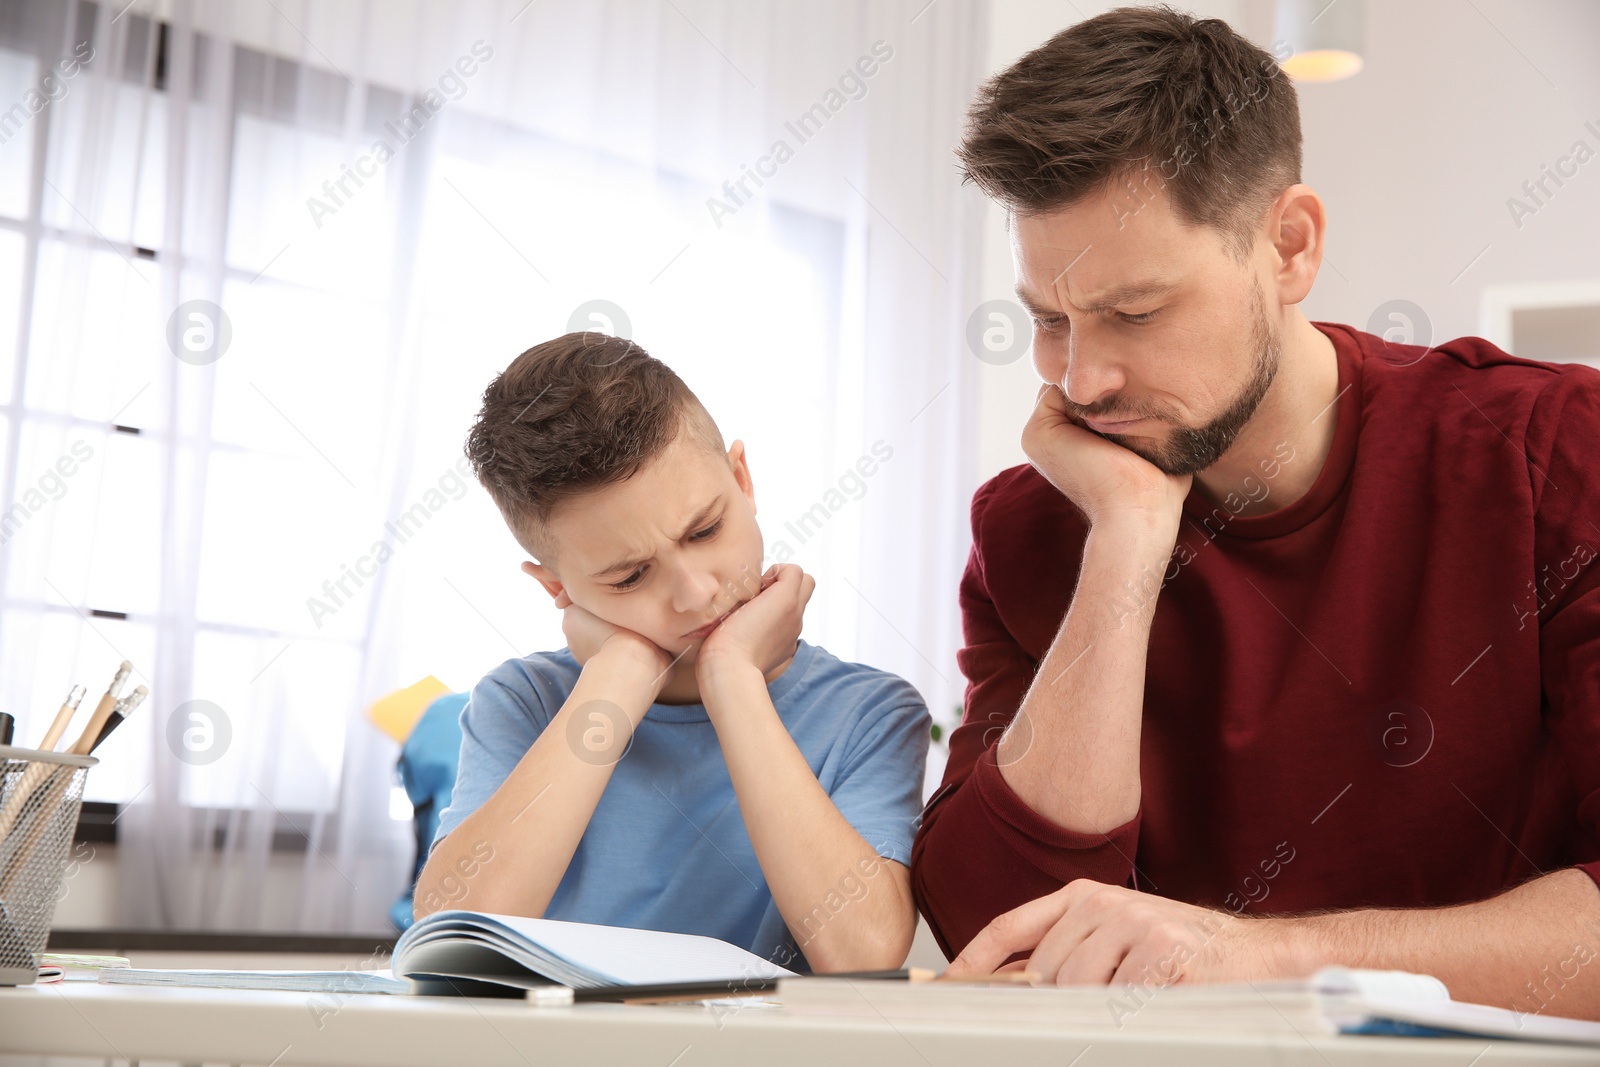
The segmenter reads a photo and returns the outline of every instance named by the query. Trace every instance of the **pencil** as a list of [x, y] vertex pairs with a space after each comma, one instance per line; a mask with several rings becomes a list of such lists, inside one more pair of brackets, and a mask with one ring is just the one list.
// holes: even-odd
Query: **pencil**
[[132, 663], [125, 660], [121, 664], [105, 694], [101, 699], [85, 728], [68, 752], [77, 755], [86, 755], [94, 744], [111, 713], [132, 669]]
[[944, 974], [933, 975], [930, 971], [914, 967], [911, 978], [913, 982], [926, 981], [950, 984], [973, 985], [1033, 985], [1041, 981], [1042, 977], [1039, 973], [1031, 971], [1016, 971], [966, 977], [949, 977]]
[[[42, 781], [52, 773], [50, 765], [31, 761], [5, 799], [4, 805], [0, 807], [0, 841], [4, 841], [22, 811]], [[50, 727], [40, 747], [44, 751], [52, 751], [85, 693], [84, 686], [74, 685], [67, 698]]]
[[41, 750], [51, 751], [60, 739], [86, 692], [82, 685], [74, 685], [47, 732], [39, 747]]

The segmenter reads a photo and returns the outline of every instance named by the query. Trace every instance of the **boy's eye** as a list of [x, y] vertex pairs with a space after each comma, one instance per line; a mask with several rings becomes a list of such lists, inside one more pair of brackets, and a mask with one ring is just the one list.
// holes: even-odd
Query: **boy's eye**
[[[640, 567], [627, 578], [620, 582], [611, 584], [612, 589], [625, 590], [634, 587], [642, 578], [646, 568]], [[723, 520], [719, 519], [716, 523], [690, 536], [690, 540], [694, 542], [701, 542], [708, 540], [720, 530], [723, 524]]]
[[1147, 312], [1133, 315], [1122, 313], [1118, 313], [1122, 320], [1127, 323], [1136, 325], [1148, 323], [1156, 316], [1160, 309], [1155, 309]]
[[691, 541], [701, 541], [706, 540], [715, 535], [720, 529], [724, 521], [720, 519], [709, 527], [691, 536]]

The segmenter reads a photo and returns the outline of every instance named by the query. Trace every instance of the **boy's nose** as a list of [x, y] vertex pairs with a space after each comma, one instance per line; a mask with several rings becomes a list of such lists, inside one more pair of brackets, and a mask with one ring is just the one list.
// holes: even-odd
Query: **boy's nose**
[[680, 614], [698, 619], [702, 622], [708, 622], [714, 613], [724, 608], [718, 601], [720, 586], [715, 576], [707, 572], [685, 570], [674, 584], [672, 608]]

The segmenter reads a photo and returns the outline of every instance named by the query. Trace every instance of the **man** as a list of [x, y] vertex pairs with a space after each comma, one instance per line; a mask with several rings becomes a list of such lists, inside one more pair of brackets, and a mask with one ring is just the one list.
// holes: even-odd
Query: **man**
[[958, 975], [1025, 965], [1049, 981], [1153, 988], [1175, 982], [1302, 976], [1327, 963], [1434, 973], [1458, 999], [1600, 1018], [1600, 878], [1600, 476], [1588, 460], [1600, 422], [1600, 373], [1517, 359], [1474, 337], [1423, 350], [1306, 318], [1299, 309], [1319, 269], [1327, 222], [1319, 196], [1302, 182], [1296, 92], [1272, 58], [1221, 23], [1158, 8], [1122, 8], [1067, 29], [982, 88], [959, 153], [968, 178], [1006, 207], [1021, 299], [1035, 318], [1033, 360], [1043, 384], [1021, 442], [1031, 462], [993, 477], [973, 497], [973, 549], [961, 587], [967, 703], [942, 787], [928, 803], [913, 855], [913, 892]]

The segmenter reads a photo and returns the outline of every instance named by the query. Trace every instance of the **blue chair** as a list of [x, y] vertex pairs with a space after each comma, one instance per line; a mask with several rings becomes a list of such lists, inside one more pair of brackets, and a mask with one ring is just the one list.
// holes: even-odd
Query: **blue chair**
[[427, 706], [402, 747], [398, 763], [401, 780], [414, 809], [413, 819], [416, 848], [414, 865], [405, 890], [391, 908], [390, 917], [397, 930], [404, 931], [413, 923], [413, 900], [416, 881], [424, 865], [439, 822], [440, 813], [449, 805], [458, 770], [461, 735], [459, 719], [468, 698], [466, 693], [442, 695]]

